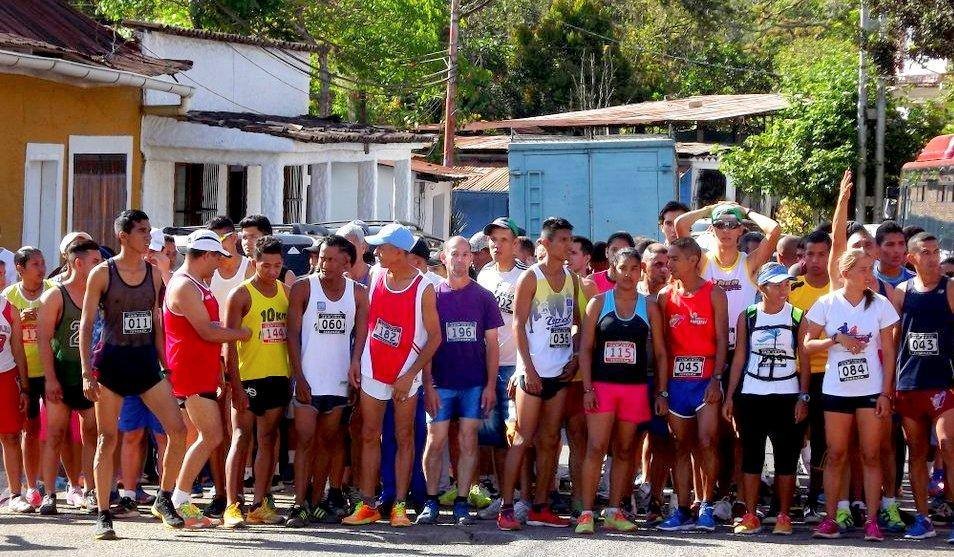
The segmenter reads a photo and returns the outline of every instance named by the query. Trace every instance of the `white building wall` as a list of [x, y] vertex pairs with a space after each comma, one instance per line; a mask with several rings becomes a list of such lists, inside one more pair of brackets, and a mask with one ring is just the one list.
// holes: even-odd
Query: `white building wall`
[[[145, 54], [166, 58], [192, 60], [193, 68], [175, 75], [181, 83], [195, 87], [195, 93], [190, 106], [190, 110], [241, 112], [255, 111], [266, 114], [294, 116], [308, 114], [310, 77], [307, 73], [297, 70], [266, 51], [265, 47], [206, 40], [142, 30], [136, 32], [141, 40]], [[176, 95], [154, 91], [145, 91], [145, 105], [167, 105], [180, 103]], [[272, 49], [272, 53], [280, 57], [294, 56], [298, 61], [289, 62], [305, 69], [309, 58], [308, 53], [292, 51], [280, 51]], [[172, 81], [170, 75], [157, 78]]]
[[421, 191], [421, 228], [428, 233], [446, 239], [449, 235], [452, 182], [431, 182], [423, 181], [423, 191]]
[[377, 190], [375, 195], [376, 203], [375, 219], [382, 220], [391, 220], [396, 218], [392, 207], [393, 201], [395, 169], [391, 166], [378, 164]]
[[350, 220], [356, 217], [358, 210], [358, 163], [340, 163], [334, 162], [332, 166], [332, 179], [328, 209], [328, 220]]
[[172, 226], [174, 221], [174, 197], [175, 163], [170, 161], [153, 160], [147, 159], [144, 164], [143, 181], [142, 209], [150, 218], [150, 223], [155, 227]]

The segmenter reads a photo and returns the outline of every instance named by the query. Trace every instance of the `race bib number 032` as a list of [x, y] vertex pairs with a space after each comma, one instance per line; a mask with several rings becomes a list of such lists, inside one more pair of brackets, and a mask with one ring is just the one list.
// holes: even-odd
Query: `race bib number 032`
[[379, 318], [375, 322], [371, 337], [378, 341], [393, 347], [399, 346], [402, 334], [402, 328], [398, 326], [392, 325]]
[[634, 342], [626, 341], [607, 341], [604, 345], [603, 362], [606, 364], [623, 364], [632, 365], [636, 364], [636, 346]]
[[447, 342], [476, 342], [477, 338], [477, 322], [447, 322], [445, 325], [445, 336]]
[[549, 345], [552, 348], [570, 348], [571, 332], [570, 327], [556, 327], [550, 330]]
[[673, 372], [673, 377], [678, 378], [699, 378], [703, 376], [705, 357], [683, 356], [677, 356], [674, 361]]
[[123, 312], [122, 316], [123, 330], [123, 334], [128, 335], [151, 333], [153, 329], [152, 316], [152, 312], [148, 311], [133, 311], [131, 312]]
[[346, 319], [344, 313], [318, 313], [315, 323], [315, 330], [320, 334], [345, 334], [346, 326]]
[[864, 380], [869, 378], [868, 361], [864, 358], [854, 358], [846, 360], [840, 361], [837, 364], [839, 382], [847, 382], [859, 380]]
[[939, 356], [938, 333], [931, 333], [908, 333], [907, 338], [909, 352], [913, 355], [926, 356]]

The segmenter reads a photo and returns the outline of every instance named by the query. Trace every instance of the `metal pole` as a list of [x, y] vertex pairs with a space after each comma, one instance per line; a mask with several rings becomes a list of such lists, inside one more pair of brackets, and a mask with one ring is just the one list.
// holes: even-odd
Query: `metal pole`
[[858, 147], [857, 170], [855, 174], [855, 221], [864, 222], [867, 191], [866, 176], [867, 150], [866, 142], [867, 132], [867, 97], [866, 86], [867, 80], [865, 47], [866, 47], [867, 6], [865, 0], [861, 0], [859, 31], [859, 47], [858, 90], [857, 117]]
[[448, 166], [453, 166], [455, 162], [454, 152], [455, 148], [456, 110], [455, 104], [456, 92], [458, 37], [459, 9], [460, 5], [459, 0], [451, 0], [451, 5], [448, 54], [449, 62], [445, 104], [445, 121], [443, 155], [443, 165]]
[[879, 221], [883, 219], [884, 189], [884, 158], [886, 123], [886, 86], [884, 77], [880, 76], [877, 79], [877, 115], [875, 135], [875, 167], [874, 190], [874, 220]]
[[319, 54], [319, 66], [320, 70], [319, 75], [320, 83], [319, 106], [319, 113], [321, 117], [328, 117], [331, 113], [331, 106], [330, 91], [331, 79], [329, 69], [329, 62], [328, 58], [329, 52], [329, 47], [324, 44]]

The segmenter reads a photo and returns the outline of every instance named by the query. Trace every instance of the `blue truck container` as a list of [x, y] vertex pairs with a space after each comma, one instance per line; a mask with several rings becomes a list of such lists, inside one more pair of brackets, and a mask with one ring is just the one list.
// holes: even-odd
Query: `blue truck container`
[[574, 225], [574, 233], [586, 236], [594, 240], [604, 240], [615, 231], [622, 230], [652, 238], [659, 238], [657, 215], [662, 205], [677, 196], [675, 144], [671, 139], [655, 137], [615, 137], [601, 139], [559, 138], [536, 139], [524, 138], [514, 139], [509, 146], [510, 189], [509, 194], [510, 216], [532, 236], [538, 234], [544, 219], [553, 216], [565, 217]]

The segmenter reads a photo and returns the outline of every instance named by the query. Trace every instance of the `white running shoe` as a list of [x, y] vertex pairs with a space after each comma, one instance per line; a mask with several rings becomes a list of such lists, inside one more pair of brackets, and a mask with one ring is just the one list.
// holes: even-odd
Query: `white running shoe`
[[32, 489], [28, 489], [24, 497], [25, 499], [34, 509], [39, 507], [42, 503], [43, 495], [40, 490], [35, 488], [30, 488]]
[[17, 495], [9, 499], [8, 505], [11, 512], [20, 513], [32, 513], [35, 511], [35, 507], [31, 505], [23, 496]]
[[502, 498], [495, 498], [489, 507], [479, 510], [477, 513], [478, 518], [482, 520], [495, 520], [499, 514], [502, 504]]
[[67, 491], [66, 496], [66, 504], [74, 508], [83, 508], [85, 503], [83, 489], [77, 486], [70, 486]]
[[724, 498], [714, 504], [713, 509], [713, 514], [715, 518], [723, 522], [727, 522], [732, 519], [732, 503], [726, 498]]

